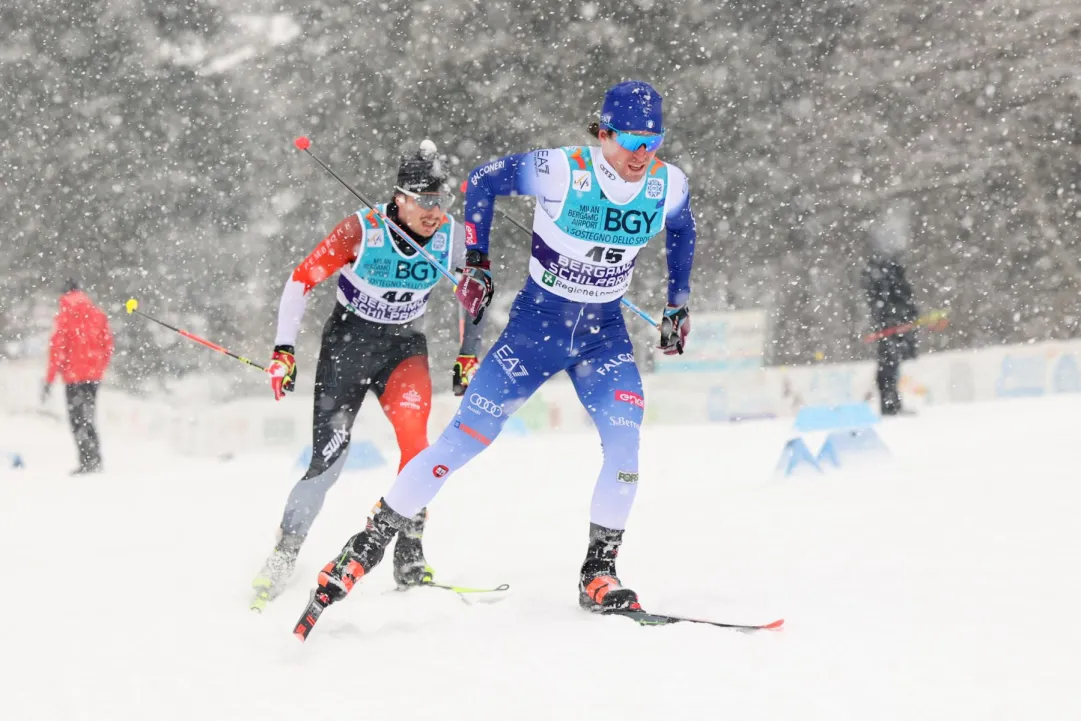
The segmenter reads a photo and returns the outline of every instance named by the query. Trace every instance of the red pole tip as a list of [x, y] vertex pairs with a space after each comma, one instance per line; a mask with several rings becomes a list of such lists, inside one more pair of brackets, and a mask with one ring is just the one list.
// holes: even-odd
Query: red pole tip
[[465, 193], [467, 190], [467, 180], [463, 180], [460, 187], [460, 192]]
[[300, 136], [295, 139], [294, 143], [298, 150], [305, 151], [310, 147], [310, 140], [305, 136]]

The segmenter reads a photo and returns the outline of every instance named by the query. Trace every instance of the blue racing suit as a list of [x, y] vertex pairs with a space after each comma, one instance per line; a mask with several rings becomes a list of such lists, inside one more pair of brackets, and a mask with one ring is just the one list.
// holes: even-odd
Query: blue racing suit
[[629, 284], [637, 252], [661, 229], [667, 230], [668, 304], [685, 305], [690, 292], [689, 279], [696, 237], [686, 177], [677, 167], [657, 160], [638, 183], [624, 182], [604, 158], [600, 148], [570, 147], [506, 156], [471, 172], [464, 213], [467, 247], [486, 252], [495, 196], [527, 193], [537, 197], [529, 278], [513, 302], [508, 325], [482, 361], [452, 422], [437, 441], [407, 464], [384, 499], [389, 508], [409, 518], [433, 499], [444, 481], [494, 440], [509, 417], [549, 378], [565, 370], [600, 434], [604, 458], [592, 499], [591, 521], [609, 529], [624, 529], [637, 490], [639, 435], [645, 404], [641, 380], [619, 302]]

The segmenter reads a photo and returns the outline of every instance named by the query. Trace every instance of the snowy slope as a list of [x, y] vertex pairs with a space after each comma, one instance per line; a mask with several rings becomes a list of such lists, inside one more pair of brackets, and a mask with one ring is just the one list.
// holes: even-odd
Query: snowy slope
[[450, 483], [433, 505], [427, 541], [429, 559], [443, 579], [472, 584], [510, 582], [513, 592], [499, 604], [468, 606], [441, 591], [392, 592], [388, 563], [324, 616], [306, 645], [289, 634], [319, 568], [361, 524], [370, 507], [391, 481], [390, 471], [347, 474], [335, 489], [301, 556], [295, 584], [262, 617], [247, 612], [248, 584], [271, 547], [281, 505], [295, 477], [294, 453], [195, 463], [150, 445], [131, 447], [106, 436], [108, 473], [93, 478], [68, 478], [75, 457], [64, 425], [43, 417], [0, 415], [2, 445], [23, 451], [29, 467], [0, 475], [0, 718], [18, 721], [225, 719], [739, 719], [857, 720], [1079, 718], [1081, 705], [1074, 690], [1081, 636], [1074, 614], [1081, 603], [1077, 419], [1081, 397], [930, 408], [919, 417], [885, 422], [881, 433], [900, 457], [888, 468], [782, 481], [769, 476], [785, 435], [783, 423], [644, 429], [642, 484], [620, 563], [621, 574], [651, 608], [740, 621], [788, 620], [785, 632], [748, 635], [704, 627], [640, 628], [621, 618], [596, 618], [577, 610], [575, 584], [587, 530], [587, 510], [599, 453], [589, 435], [501, 439]]

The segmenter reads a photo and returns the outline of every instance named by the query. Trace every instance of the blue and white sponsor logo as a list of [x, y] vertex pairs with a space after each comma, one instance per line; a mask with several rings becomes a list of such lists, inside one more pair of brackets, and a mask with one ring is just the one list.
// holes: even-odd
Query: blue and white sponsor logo
[[540, 174], [549, 175], [550, 173], [548, 155], [548, 150], [535, 150], [533, 154], [535, 173]]
[[504, 414], [503, 406], [475, 392], [469, 396], [470, 405], [496, 418], [500, 417]]
[[493, 352], [496, 358], [501, 367], [508, 377], [512, 378], [526, 377], [528, 373], [525, 367], [509, 345], [505, 344]]
[[664, 180], [659, 178], [648, 178], [646, 184], [646, 199], [658, 199], [663, 197], [664, 193]]
[[500, 159], [479, 168], [476, 172], [471, 175], [470, 180], [471, 184], [476, 186], [482, 178], [491, 173], [501, 170], [505, 167], [505, 159]]
[[633, 353], [619, 353], [616, 357], [607, 359], [602, 364], [596, 365], [596, 370], [598, 374], [603, 376], [609, 371], [614, 369], [626, 363], [633, 363], [635, 359]]

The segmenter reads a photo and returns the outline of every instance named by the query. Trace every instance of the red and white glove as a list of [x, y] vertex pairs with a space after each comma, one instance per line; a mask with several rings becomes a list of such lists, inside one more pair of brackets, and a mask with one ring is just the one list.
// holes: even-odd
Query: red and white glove
[[280, 400], [287, 391], [292, 392], [294, 388], [297, 370], [293, 346], [279, 345], [274, 348], [272, 360], [267, 369], [270, 376], [271, 385], [276, 400]]
[[474, 355], [459, 355], [453, 369], [453, 392], [455, 396], [462, 396], [468, 386], [471, 382], [479, 364], [477, 357]]
[[666, 355], [683, 354], [685, 342], [690, 330], [689, 312], [686, 306], [672, 306], [668, 305], [665, 309], [660, 329], [660, 344], [658, 348]]
[[479, 323], [485, 309], [490, 305], [494, 291], [494, 287], [490, 271], [490, 263], [486, 254], [476, 250], [470, 250], [467, 254], [466, 266], [455, 290], [455, 295], [472, 319], [474, 324]]

